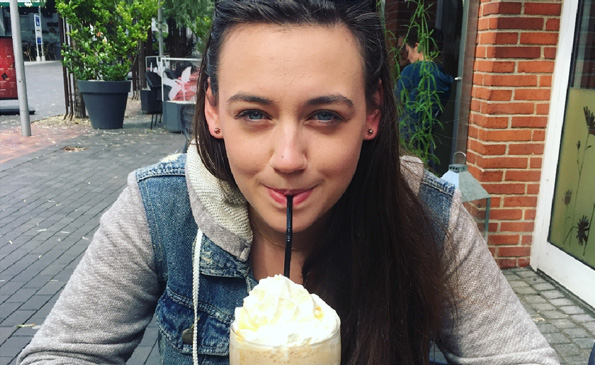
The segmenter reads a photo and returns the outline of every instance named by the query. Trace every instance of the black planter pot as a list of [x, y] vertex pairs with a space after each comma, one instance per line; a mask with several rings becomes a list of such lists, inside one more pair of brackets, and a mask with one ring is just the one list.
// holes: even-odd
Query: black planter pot
[[130, 81], [88, 81], [78, 80], [77, 84], [85, 103], [86, 108], [88, 112], [92, 127], [96, 129], [113, 129], [122, 128], [128, 95], [131, 83]]

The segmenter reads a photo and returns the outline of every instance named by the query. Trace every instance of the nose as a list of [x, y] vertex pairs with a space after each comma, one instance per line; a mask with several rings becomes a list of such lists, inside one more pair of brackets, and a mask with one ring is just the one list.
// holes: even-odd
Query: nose
[[273, 139], [273, 149], [270, 164], [276, 171], [287, 174], [298, 172], [304, 170], [307, 165], [307, 142], [300, 128], [293, 123], [281, 123], [276, 129]]

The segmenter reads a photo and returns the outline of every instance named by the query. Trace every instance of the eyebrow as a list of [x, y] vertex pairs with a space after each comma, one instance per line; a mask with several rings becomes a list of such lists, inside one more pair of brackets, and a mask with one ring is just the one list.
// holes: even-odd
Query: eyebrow
[[[331, 95], [319, 96], [308, 100], [307, 104], [311, 106], [323, 105], [325, 104], [342, 103], [347, 105], [353, 108], [354, 104], [352, 100], [342, 95], [338, 94], [333, 94]], [[271, 105], [273, 102], [269, 99], [253, 95], [243, 93], [239, 93], [232, 96], [228, 99], [228, 103], [238, 101], [251, 102], [266, 105]]]
[[329, 95], [316, 97], [312, 99], [308, 100], [308, 105], [314, 106], [318, 105], [338, 103], [342, 103], [347, 105], [353, 107], [354, 104], [352, 100], [342, 95], [338, 94], [332, 94], [334, 95]]
[[239, 101], [251, 102], [265, 105], [269, 105], [272, 104], [272, 100], [265, 98], [247, 94], [241, 93], [239, 93], [232, 96], [228, 99], [228, 103]]

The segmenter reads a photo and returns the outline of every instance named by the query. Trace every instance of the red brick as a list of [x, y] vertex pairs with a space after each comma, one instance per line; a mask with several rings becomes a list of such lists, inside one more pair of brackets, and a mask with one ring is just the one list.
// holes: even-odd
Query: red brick
[[554, 65], [555, 65], [554, 61], [518, 61], [517, 72], [522, 73], [522, 72], [527, 73], [552, 73], [554, 69]]
[[524, 12], [522, 12], [526, 15], [554, 15], [559, 16], [561, 13], [561, 4], [557, 3], [547, 3], [529, 2], [524, 3]]
[[517, 261], [517, 267], [521, 267], [520, 268], [529, 266], [530, 264], [530, 258], [518, 258]]
[[482, 155], [503, 155], [506, 151], [506, 145], [502, 144], [485, 144], [480, 142], [476, 140], [469, 140], [469, 148], [473, 150]]
[[526, 207], [535, 208], [537, 203], [537, 196], [509, 196], [507, 197], [503, 197], [503, 207]]
[[491, 207], [495, 208], [500, 207], [502, 207], [502, 201], [503, 201], [501, 196], [493, 196], [491, 200]]
[[527, 184], [527, 192], [525, 193], [535, 195], [539, 194], [540, 184], [538, 183], [536, 184]]
[[478, 21], [478, 23], [477, 27], [478, 31], [482, 31], [490, 29], [489, 28], [489, 20], [491, 19], [484, 18], [480, 18]]
[[501, 222], [500, 224], [500, 228], [502, 232], [532, 232], [534, 228], [534, 222]]
[[479, 35], [480, 40], [479, 43], [482, 44], [497, 44], [501, 45], [510, 44], [517, 44], [519, 39], [519, 34], [514, 32], [484, 32]]
[[[523, 213], [522, 209], [491, 209], [490, 214], [490, 219], [503, 220], [518, 220], [522, 219]], [[517, 240], [518, 240], [518, 236], [516, 236]], [[515, 244], [517, 241], [514, 241]]]
[[490, 194], [524, 194], [526, 189], [524, 184], [504, 184], [500, 183], [492, 184], [486, 184], [482, 184], [482, 185], [486, 191]]
[[[489, 232], [499, 232], [498, 224], [496, 223], [489, 223], [488, 233]], [[484, 230], [484, 221], [483, 217], [479, 223], [478, 221], [478, 227], [481, 232], [485, 231]]]
[[509, 2], [493, 2], [491, 3], [483, 4], [481, 12], [482, 16], [493, 14], [521, 14], [522, 5], [521, 3]]
[[467, 162], [469, 164], [476, 164], [476, 163], [478, 156], [473, 150], [468, 150], [466, 154]]
[[487, 102], [482, 104], [481, 112], [492, 115], [499, 115], [522, 114], [533, 114], [535, 111], [535, 107], [534, 103], [509, 102], [491, 103]]
[[483, 85], [484, 81], [484, 74], [479, 72], [474, 71], [472, 79], [473, 85]]
[[550, 107], [549, 103], [540, 103], [536, 105], [536, 114], [541, 115], [548, 115], [549, 113], [549, 107]]
[[477, 71], [499, 73], [509, 73], [514, 72], [515, 63], [511, 61], [503, 61], [481, 60], [476, 60], [474, 69]]
[[560, 19], [558, 18], [550, 18], [552, 19], [547, 19], [546, 22], [545, 30], [550, 31], [559, 31], [560, 25]]
[[528, 159], [524, 157], [498, 157], [494, 158], [484, 158], [482, 162], [483, 162], [482, 167], [485, 168], [526, 168], [528, 163]]
[[[495, 29], [509, 29], [530, 30], [539, 30], [543, 29], [544, 23], [544, 18], [524, 17], [515, 16], [513, 17], [501, 17], [497, 18]], [[494, 29], [494, 27], [492, 27], [490, 22], [490, 29]]]
[[548, 118], [545, 116], [511, 116], [511, 127], [516, 128], [545, 128], [547, 125]]
[[505, 174], [505, 181], [514, 181], [521, 182], [519, 181], [535, 182], [540, 180], [541, 174], [541, 170], [523, 170], [519, 171], [511, 170], [507, 170]]
[[540, 169], [542, 164], [542, 157], [532, 157], [531, 159], [530, 157], [530, 162], [529, 167], [532, 168], [536, 169]]
[[486, 48], [485, 46], [477, 45], [475, 49], [475, 54], [476, 58], [485, 58], [486, 56]]
[[516, 89], [514, 93], [514, 100], [531, 100], [546, 101], [550, 100], [551, 89]]
[[487, 58], [503, 58], [526, 59], [535, 59], [541, 57], [541, 47], [533, 46], [488, 46], [485, 53]]
[[521, 238], [521, 244], [526, 245], [531, 244], [532, 242], [533, 236], [531, 235], [522, 235]]
[[[469, 125], [468, 130], [468, 137], [477, 139], [477, 138], [479, 131], [478, 127], [474, 125]], [[467, 156], [468, 161], [469, 160], [469, 156]]]
[[494, 141], [498, 142], [500, 141], [504, 142], [519, 141], [531, 141], [532, 130], [506, 130], [479, 130], [479, 139], [486, 141]]
[[536, 141], [544, 141], [545, 139], [545, 130], [540, 129], [538, 130], [533, 130], [533, 135], [531, 139], [531, 140]]
[[517, 257], [530, 256], [530, 246], [515, 246], [513, 247], [498, 247], [498, 256], [503, 257]]
[[509, 124], [509, 117], [493, 116], [480, 114], [475, 117], [474, 121], [476, 125], [483, 127], [495, 129], [500, 129], [507, 128]]
[[472, 99], [471, 101], [471, 105], [470, 107], [471, 111], [481, 112], [481, 101], [476, 99]]
[[539, 86], [542, 87], [551, 87], [552, 85], [552, 76], [550, 75], [539, 76]]
[[492, 75], [488, 74], [483, 77], [483, 84], [487, 86], [498, 86], [521, 87], [533, 87], [537, 86], [537, 75]]
[[505, 245], [518, 244], [520, 237], [518, 234], [491, 234], [493, 235], [489, 235], [489, 241], [491, 244], [498, 245]]
[[492, 89], [487, 89], [489, 90], [488, 95], [488, 99], [492, 101], [510, 101], [512, 96], [512, 90]]
[[558, 34], [551, 32], [525, 32], [520, 34], [520, 44], [546, 45], [556, 45], [558, 41]]
[[534, 220], [536, 216], [536, 209], [526, 209], [524, 213], [524, 215], [523, 219], [526, 220]]
[[497, 258], [496, 261], [498, 265], [501, 269], [506, 269], [519, 267], [516, 259], [505, 259]]
[[503, 180], [503, 171], [495, 171], [491, 170], [493, 171], [483, 171], [480, 175], [476, 175], [474, 176], [479, 176], [478, 180], [483, 183], [488, 182], [499, 182]]
[[547, 59], [555, 59], [556, 55], [556, 47], [546, 47], [545, 49], [544, 47], [543, 57]]
[[531, 155], [536, 154], [540, 155], [543, 154], [544, 148], [544, 143], [521, 143], [517, 144], [512, 142], [508, 147], [508, 155]]
[[488, 247], [488, 249], [490, 252], [490, 253], [492, 256], [493, 258], [496, 254], [496, 248], [494, 247]]

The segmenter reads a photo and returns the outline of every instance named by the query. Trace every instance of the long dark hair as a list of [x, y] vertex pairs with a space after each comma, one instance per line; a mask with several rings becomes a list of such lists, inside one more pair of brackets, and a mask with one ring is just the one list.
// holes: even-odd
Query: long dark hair
[[[349, 186], [332, 211], [327, 231], [303, 266], [304, 285], [311, 291], [316, 293], [336, 309], [341, 318], [342, 354], [344, 364], [428, 364], [429, 342], [436, 339], [440, 330], [443, 305], [449, 297], [444, 283], [440, 252], [441, 242], [437, 242], [427, 213], [401, 174], [400, 167], [396, 104], [382, 24], [378, 15], [370, 6], [370, 1], [284, 0], [221, 0], [216, 2], [215, 13], [200, 72], [194, 130], [200, 156], [207, 169], [221, 180], [235, 186], [225, 150], [224, 140], [211, 138], [204, 115], [205, 92], [209, 82], [214, 95], [218, 95], [217, 71], [220, 50], [228, 32], [239, 24], [316, 25], [326, 26], [343, 25], [349, 29], [358, 43], [365, 68], [365, 92], [368, 108], [378, 108], [382, 115], [376, 139], [364, 142], [355, 174]], [[375, 105], [372, 96], [381, 85], [382, 105]]]

